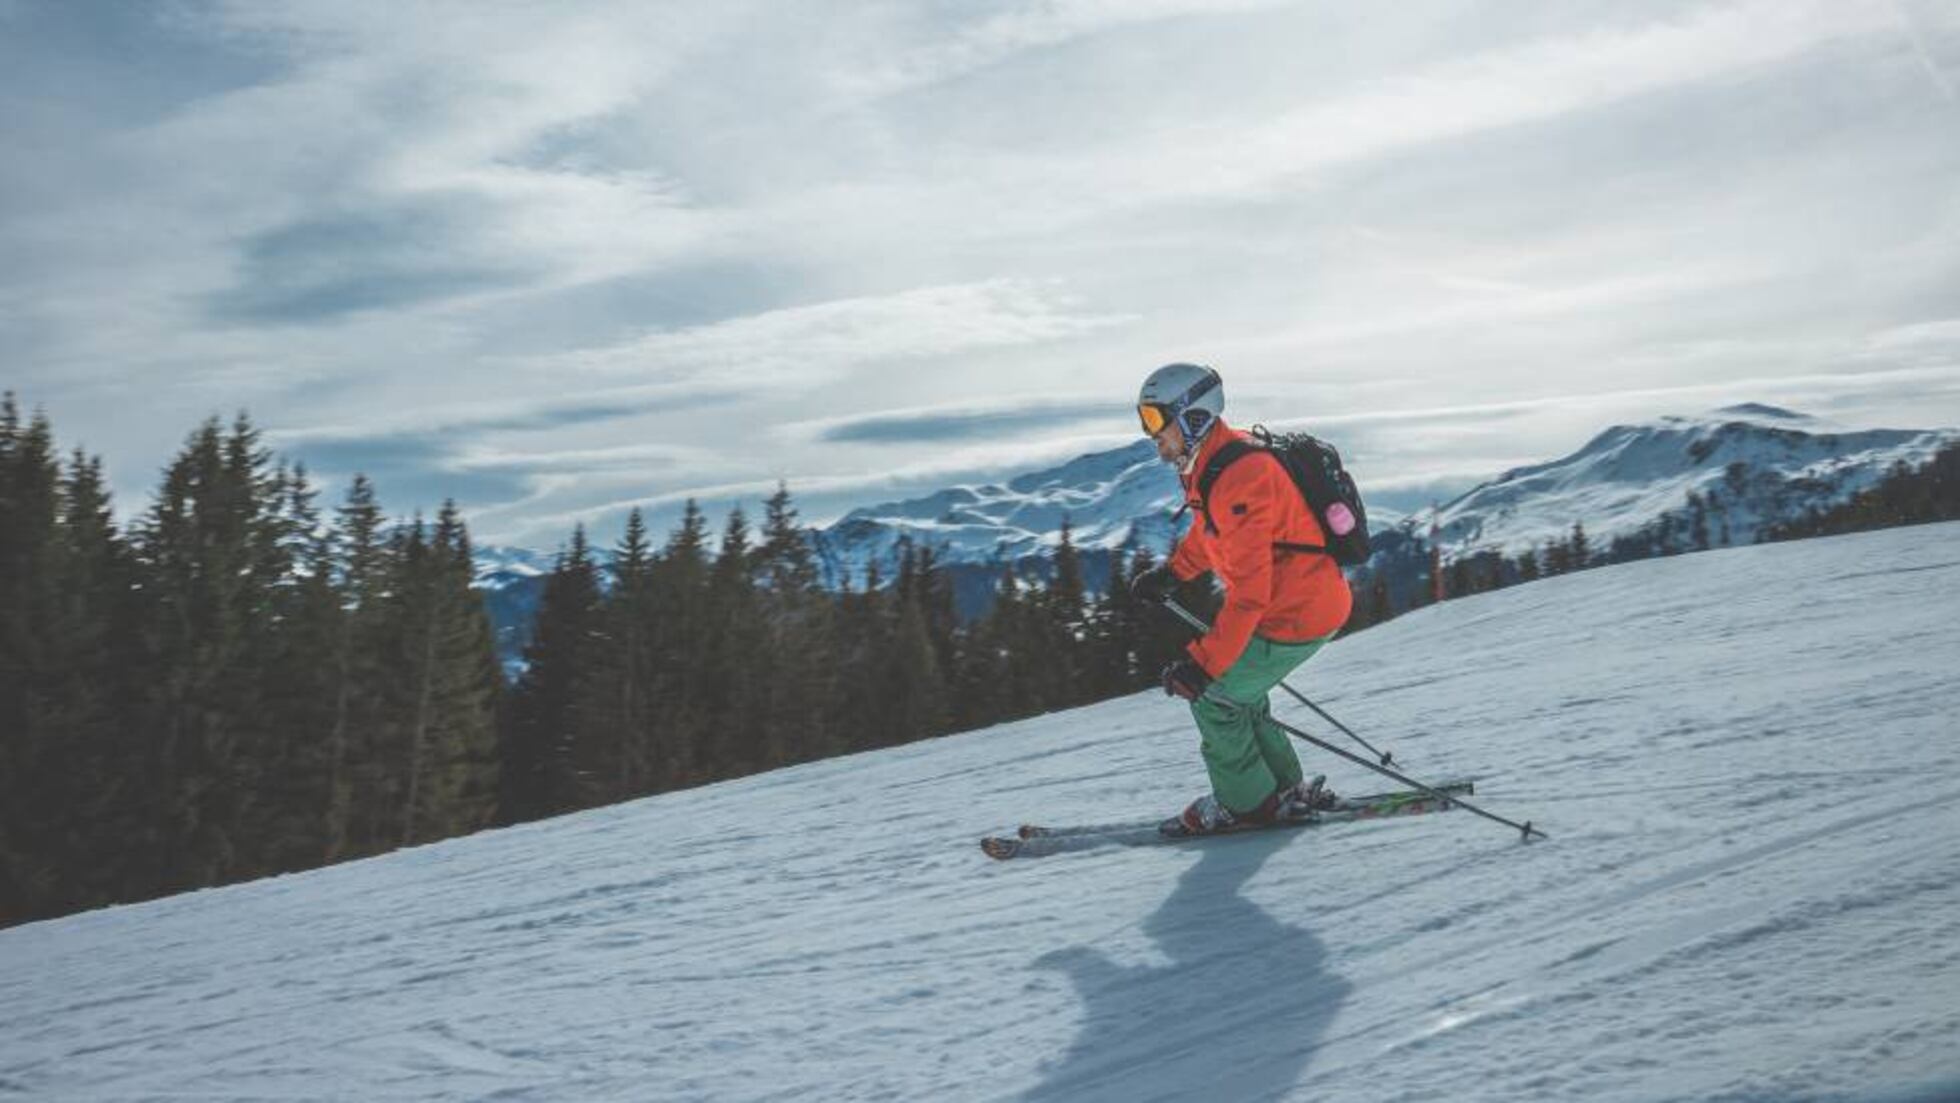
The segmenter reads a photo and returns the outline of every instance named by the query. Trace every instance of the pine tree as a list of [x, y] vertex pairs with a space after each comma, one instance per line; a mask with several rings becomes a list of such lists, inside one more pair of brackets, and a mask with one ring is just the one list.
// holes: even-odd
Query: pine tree
[[958, 708], [955, 723], [963, 731], [981, 727], [1015, 714], [1025, 704], [1021, 686], [1015, 682], [1017, 667], [1013, 658], [1021, 623], [1024, 598], [1013, 564], [1003, 557], [999, 561], [1000, 577], [996, 585], [994, 601], [986, 614], [970, 628], [955, 677], [954, 698]]
[[332, 752], [338, 689], [334, 656], [344, 616], [335, 577], [335, 533], [322, 521], [315, 503], [316, 495], [302, 466], [284, 476], [285, 500], [281, 509], [288, 579], [274, 591], [272, 652], [263, 657], [265, 706], [272, 739], [256, 791], [258, 814], [253, 825], [257, 866], [270, 873], [306, 869], [317, 865], [329, 851], [329, 826], [324, 813], [332, 801]]
[[1369, 618], [1371, 625], [1384, 623], [1393, 618], [1395, 614], [1386, 577], [1377, 576], [1370, 587]]
[[0, 922], [56, 913], [86, 902], [78, 874], [97, 855], [86, 813], [109, 782], [106, 744], [114, 735], [113, 692], [87, 683], [112, 669], [109, 639], [115, 598], [94, 575], [114, 569], [114, 550], [104, 545], [108, 521], [98, 470], [79, 456], [65, 481], [56, 460], [51, 425], [39, 412], [24, 429], [10, 393], [0, 403]]
[[150, 606], [145, 640], [154, 665], [146, 674], [158, 748], [155, 790], [161, 803], [157, 825], [166, 846], [158, 864], [169, 889], [210, 885], [252, 870], [253, 857], [242, 834], [251, 816], [252, 793], [265, 759], [266, 718], [261, 705], [261, 661], [266, 654], [274, 590], [282, 580], [267, 549], [279, 539], [266, 510], [278, 493], [255, 431], [241, 414], [227, 435], [213, 418], [196, 431], [167, 470], [157, 501], [139, 526], [137, 550]]
[[599, 586], [582, 525], [544, 583], [533, 642], [526, 652], [526, 669], [513, 692], [512, 717], [504, 746], [500, 820], [515, 823], [581, 808], [587, 796], [579, 771], [584, 748], [577, 743], [583, 727], [578, 690], [582, 671], [590, 662], [599, 606]]
[[403, 694], [400, 716], [405, 729], [406, 775], [399, 820], [401, 845], [470, 832], [490, 822], [497, 790], [495, 708], [499, 678], [491, 627], [480, 597], [472, 589], [473, 566], [469, 538], [454, 501], [446, 501], [427, 544], [415, 540], [397, 566], [401, 573], [394, 589], [403, 630], [398, 667]]
[[829, 703], [834, 677], [833, 602], [820, 589], [819, 578], [807, 533], [799, 524], [787, 487], [781, 485], [768, 501], [761, 542], [754, 553], [754, 572], [763, 589], [757, 594], [765, 644], [759, 659], [757, 726], [761, 745], [758, 765], [765, 767], [821, 756], [833, 743]]
[[666, 736], [654, 769], [655, 787], [662, 790], [689, 784], [701, 776], [706, 707], [698, 680], [703, 672], [701, 637], [711, 629], [707, 619], [708, 540], [706, 519], [695, 500], [686, 501], [680, 523], [670, 534], [654, 570], [653, 597], [656, 611], [649, 642], [656, 676], [651, 698], [659, 703]]
[[57, 822], [65, 823], [63, 911], [129, 899], [124, 887], [140, 879], [141, 848], [129, 846], [142, 832], [135, 796], [146, 780], [132, 765], [141, 761], [140, 732], [130, 677], [136, 663], [137, 620], [133, 595], [134, 575], [127, 548], [115, 527], [100, 459], [85, 456], [78, 448], [72, 456], [61, 487], [61, 519], [53, 562], [61, 608], [46, 638], [46, 655], [54, 661], [45, 689], [55, 708], [69, 762], [62, 778], [48, 779], [67, 790]]
[[589, 754], [587, 766], [594, 798], [604, 803], [626, 799], [652, 791], [655, 764], [661, 757], [655, 695], [659, 672], [654, 643], [660, 617], [656, 596], [656, 563], [640, 509], [631, 510], [624, 535], [611, 556], [612, 587], [601, 602], [598, 645], [580, 688], [588, 728], [608, 735], [589, 750], [605, 749], [607, 755]]
[[744, 511], [737, 505], [728, 514], [715, 561], [709, 571], [702, 632], [694, 642], [703, 665], [696, 677], [705, 704], [700, 738], [700, 764], [708, 778], [735, 777], [754, 771], [766, 760], [766, 733], [760, 730], [765, 717], [766, 641], [753, 571], [751, 536]]
[[1690, 515], [1689, 527], [1690, 539], [1695, 550], [1702, 551], [1710, 550], [1713, 543], [1708, 522], [1708, 504], [1697, 492], [1690, 491], [1687, 498]]
[[0, 922], [42, 914], [56, 903], [60, 890], [60, 856], [48, 831], [38, 783], [53, 767], [60, 748], [33, 695], [48, 660], [41, 653], [40, 626], [50, 617], [55, 600], [50, 569], [57, 515], [58, 471], [53, 455], [52, 435], [44, 417], [36, 416], [31, 427], [23, 428], [13, 394], [0, 395]]
[[918, 591], [894, 599], [894, 614], [890, 637], [890, 660], [886, 675], [884, 705], [889, 711], [894, 742], [907, 742], [945, 732], [950, 712], [946, 686], [934, 650]]
[[833, 717], [834, 740], [841, 751], [855, 751], [883, 745], [890, 741], [887, 730], [891, 716], [883, 701], [881, 676], [888, 667], [890, 649], [883, 606], [890, 596], [881, 590], [876, 563], [868, 564], [863, 592], [844, 591], [838, 598], [836, 622], [837, 643], [833, 650], [836, 682], [829, 709]]
[[383, 715], [381, 655], [387, 621], [388, 555], [381, 534], [383, 515], [371, 483], [363, 474], [354, 475], [329, 542], [314, 550], [317, 560], [330, 564], [338, 616], [321, 615], [330, 624], [331, 642], [325, 653], [332, 703], [326, 738], [326, 796], [323, 814], [323, 860], [329, 862], [380, 848], [379, 838], [357, 837], [356, 810], [379, 802], [372, 794], [380, 782], [370, 756]]

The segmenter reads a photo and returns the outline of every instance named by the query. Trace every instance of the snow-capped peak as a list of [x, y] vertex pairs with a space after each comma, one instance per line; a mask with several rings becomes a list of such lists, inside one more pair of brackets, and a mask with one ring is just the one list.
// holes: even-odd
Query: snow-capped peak
[[1960, 438], [1956, 430], [1844, 430], [1809, 415], [1751, 402], [1696, 416], [1673, 416], [1605, 429], [1573, 454], [1551, 462], [1511, 470], [1437, 509], [1417, 512], [1406, 523], [1417, 532], [1437, 528], [1446, 556], [1493, 549], [1509, 556], [1564, 535], [1577, 521], [1599, 542], [1631, 534], [1666, 514], [1687, 514], [1697, 502], [1727, 533], [1724, 543], [1752, 543], [1765, 525], [1794, 518], [1810, 508], [1832, 506], [1881, 479], [1895, 462], [1922, 463], [1943, 445]]

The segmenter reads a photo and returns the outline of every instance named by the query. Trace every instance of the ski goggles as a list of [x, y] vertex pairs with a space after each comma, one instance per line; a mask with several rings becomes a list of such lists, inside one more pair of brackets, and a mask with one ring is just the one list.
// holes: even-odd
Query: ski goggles
[[1141, 425], [1147, 435], [1155, 436], [1174, 420], [1183, 419], [1182, 429], [1190, 436], [1201, 434], [1207, 426], [1212, 415], [1207, 409], [1187, 410], [1193, 402], [1218, 386], [1220, 381], [1216, 373], [1212, 372], [1195, 384], [1173, 403], [1141, 402], [1137, 407]]

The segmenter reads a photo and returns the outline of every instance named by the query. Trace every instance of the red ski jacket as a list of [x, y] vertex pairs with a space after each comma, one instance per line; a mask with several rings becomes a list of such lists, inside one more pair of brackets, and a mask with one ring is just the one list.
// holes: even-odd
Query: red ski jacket
[[1322, 526], [1277, 458], [1257, 450], [1231, 463], [1215, 481], [1210, 498], [1210, 527], [1206, 523], [1196, 481], [1210, 459], [1228, 441], [1247, 437], [1221, 420], [1208, 435], [1181, 480], [1193, 521], [1171, 557], [1171, 569], [1184, 581], [1211, 570], [1225, 587], [1225, 602], [1209, 632], [1186, 649], [1194, 660], [1215, 678], [1235, 664], [1254, 634], [1279, 642], [1303, 642], [1331, 635], [1347, 622], [1353, 596], [1338, 565], [1330, 555], [1274, 548], [1274, 543], [1326, 544]]

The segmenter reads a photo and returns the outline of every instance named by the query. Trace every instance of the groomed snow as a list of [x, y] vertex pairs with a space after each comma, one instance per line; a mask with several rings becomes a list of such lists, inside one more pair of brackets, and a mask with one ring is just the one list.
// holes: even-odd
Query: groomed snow
[[[0, 931], [0, 1094], [37, 1098], [1379, 1100], [1953, 1099], [1960, 1085], [1960, 526], [1946, 525], [1628, 564], [1450, 603], [1337, 643], [1301, 672], [1297, 684], [1423, 777], [1474, 774], [1490, 810], [1533, 819], [1554, 837], [1535, 844], [1466, 813], [995, 864], [974, 843], [1025, 818], [1106, 819], [1172, 811], [1202, 787], [1194, 739], [1180, 707], [1157, 694], [440, 844], [348, 866]], [[1311, 751], [1339, 789], [1376, 789], [1374, 775]]]

